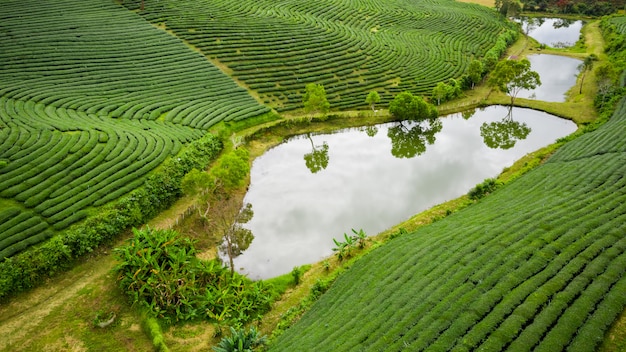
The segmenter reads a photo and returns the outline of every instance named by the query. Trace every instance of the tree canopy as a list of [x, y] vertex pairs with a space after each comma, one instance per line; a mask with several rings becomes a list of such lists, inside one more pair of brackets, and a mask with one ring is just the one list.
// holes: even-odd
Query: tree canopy
[[400, 120], [424, 120], [437, 118], [438, 114], [437, 109], [431, 104], [426, 102], [422, 97], [415, 96], [411, 93], [407, 91], [397, 95], [389, 105], [389, 112], [396, 118]]
[[380, 101], [380, 97], [377, 91], [370, 91], [366, 98], [365, 102], [369, 105], [374, 112], [375, 110], [375, 104], [379, 102]]
[[531, 70], [531, 65], [529, 59], [516, 60], [510, 59], [498, 62], [495, 68], [491, 74], [488, 82], [490, 86], [494, 87], [500, 91], [511, 96], [511, 105], [513, 105], [516, 95], [523, 89], [533, 89], [542, 84], [538, 73]]
[[304, 109], [306, 113], [325, 113], [329, 111], [330, 105], [327, 99], [325, 90], [322, 84], [318, 84], [310, 83], [306, 85], [306, 91], [303, 98]]

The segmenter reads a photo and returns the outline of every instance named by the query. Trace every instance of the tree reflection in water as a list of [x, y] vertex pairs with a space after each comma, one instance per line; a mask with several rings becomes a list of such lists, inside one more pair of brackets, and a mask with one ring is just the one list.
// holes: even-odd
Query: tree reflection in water
[[435, 135], [442, 130], [442, 125], [440, 119], [428, 119], [415, 124], [413, 122], [401, 121], [395, 126], [389, 128], [387, 134], [391, 141], [392, 145], [391, 154], [397, 158], [411, 158], [426, 152], [426, 145], [432, 145], [436, 140]]
[[499, 148], [505, 150], [514, 147], [517, 141], [525, 139], [531, 131], [531, 128], [525, 123], [521, 123], [513, 120], [511, 107], [509, 109], [507, 115], [500, 121], [488, 123], [483, 123], [480, 128], [480, 133], [483, 138], [485, 144], [489, 147], [493, 149]]
[[329, 150], [328, 144], [324, 141], [321, 146], [315, 146], [312, 139], [310, 134], [307, 134], [308, 139], [310, 140], [313, 151], [310, 153], [304, 155], [305, 164], [310, 171], [315, 174], [328, 166], [329, 158], [328, 152]]

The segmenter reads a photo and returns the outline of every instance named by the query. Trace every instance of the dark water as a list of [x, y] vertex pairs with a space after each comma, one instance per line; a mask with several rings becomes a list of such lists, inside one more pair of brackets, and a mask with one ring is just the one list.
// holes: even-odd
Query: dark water
[[235, 260], [236, 269], [254, 279], [267, 278], [290, 272], [293, 267], [318, 261], [332, 254], [333, 238], [342, 238], [344, 233], [352, 234], [351, 229], [362, 229], [369, 235], [374, 235], [432, 206], [462, 195], [486, 178], [495, 177], [505, 168], [523, 156], [575, 131], [575, 124], [548, 114], [527, 109], [514, 108], [510, 116], [506, 107], [488, 107], [468, 119], [458, 114], [439, 119], [436, 124], [394, 123], [379, 125], [374, 128], [355, 128], [331, 134], [300, 136], [277, 146], [255, 160], [251, 172], [251, 184], [244, 201], [252, 204], [254, 218], [244, 226], [252, 231], [255, 237], [248, 250]]
[[568, 47], [572, 46], [578, 41], [583, 24], [583, 22], [579, 20], [573, 20], [553, 18], [534, 18], [526, 17], [521, 20], [522, 26], [522, 30], [540, 43], [553, 47]]
[[534, 90], [521, 90], [517, 97], [525, 98], [538, 99], [550, 102], [564, 102], [566, 99], [566, 93], [571, 87], [575, 85], [578, 72], [577, 68], [582, 62], [581, 60], [559, 55], [538, 54], [526, 56], [531, 63], [531, 70], [535, 71], [539, 74], [542, 84]]

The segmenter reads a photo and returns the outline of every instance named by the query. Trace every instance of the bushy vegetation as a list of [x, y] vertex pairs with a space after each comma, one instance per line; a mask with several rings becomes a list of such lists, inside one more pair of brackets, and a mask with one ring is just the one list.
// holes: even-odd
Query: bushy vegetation
[[163, 163], [158, 171], [150, 175], [144, 182], [143, 186], [100, 209], [97, 214], [80, 223], [60, 232], [49, 240], [0, 262], [0, 298], [37, 285], [47, 276], [67, 266], [72, 260], [92, 251], [101, 244], [112, 240], [125, 230], [133, 226], [138, 226], [172, 204], [182, 192], [180, 186], [183, 176], [194, 168], [203, 169], [218, 155], [222, 147], [220, 140], [209, 134], [192, 143], [174, 158], [170, 158]]
[[[235, 77], [260, 95], [265, 103], [279, 110], [291, 110], [302, 107], [306, 84], [323, 84], [330, 104], [334, 109], [365, 107], [363, 99], [371, 90], [377, 90], [383, 104], [387, 105], [396, 94], [407, 91], [417, 95], [428, 95], [437, 83], [464, 76], [472, 59], [480, 60], [493, 54], [498, 59], [510, 41], [517, 33], [502, 19], [494, 15], [492, 10], [477, 5], [448, 1], [409, 1], [397, 0], [374, 2], [363, 0], [354, 1], [330, 0], [315, 1], [291, 0], [278, 3], [272, 0], [215, 1], [181, 0], [126, 0], [122, 3], [156, 25], [164, 24], [170, 30], [196, 47], [213, 60], [225, 65]], [[144, 11], [139, 10], [141, 2], [145, 2]]]
[[[173, 161], [163, 164], [169, 158], [186, 159], [178, 154], [192, 142], [200, 140], [210, 127], [222, 121], [237, 122], [266, 113], [270, 109], [259, 104], [229, 77], [179, 40], [145, 22], [141, 17], [112, 2], [81, 2], [73, 0], [63, 0], [52, 3], [12, 2], [4, 4], [0, 20], [11, 33], [0, 40], [0, 59], [3, 63], [0, 73], [0, 198], [0, 261], [57, 235], [63, 238], [74, 237], [88, 244], [70, 245], [71, 258], [94, 247], [104, 238], [111, 238], [110, 232], [122, 230], [157, 213], [180, 195], [180, 174], [191, 170]], [[63, 233], [72, 225], [94, 216], [88, 225], [106, 223], [106, 230], [97, 230], [98, 235], [91, 235], [93, 230]], [[101, 220], [116, 208], [133, 208], [120, 220]], [[142, 186], [144, 190], [123, 200], [119, 199]], [[210, 145], [204, 153], [213, 158], [215, 150]]]
[[134, 230], [134, 235], [128, 244], [115, 249], [117, 258], [120, 262], [116, 269], [120, 288], [129, 295], [131, 301], [149, 310], [154, 316], [170, 321], [186, 321], [204, 319], [223, 324], [238, 326], [258, 318], [269, 309], [273, 298], [270, 289], [261, 281], [253, 282], [238, 273], [232, 273], [217, 260], [203, 261], [197, 258], [195, 248], [190, 240], [171, 230], [146, 230]]
[[251, 327], [247, 332], [245, 329], [235, 329], [231, 327], [231, 335], [223, 338], [216, 347], [212, 347], [214, 352], [251, 352], [264, 345], [266, 341], [266, 337], [261, 335], [259, 331], [255, 327]]
[[622, 0], [594, 1], [590, 0], [521, 0], [524, 11], [534, 11], [558, 13], [569, 14], [589, 15], [594, 16], [601, 16], [610, 14], [616, 12], [624, 7], [624, 1]]

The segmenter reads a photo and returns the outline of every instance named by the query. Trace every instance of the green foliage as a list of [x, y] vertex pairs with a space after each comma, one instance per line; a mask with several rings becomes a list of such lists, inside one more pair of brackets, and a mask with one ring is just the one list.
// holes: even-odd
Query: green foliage
[[300, 282], [303, 272], [303, 271], [302, 267], [297, 266], [292, 269], [291, 274], [295, 285], [297, 286]]
[[460, 96], [462, 92], [460, 83], [456, 80], [450, 79], [448, 83], [440, 82], [434, 87], [432, 93], [432, 97], [437, 100], [437, 105], [441, 105], [439, 103], [451, 100]]
[[251, 352], [264, 345], [265, 345], [267, 338], [258, 331], [255, 327], [251, 327], [247, 332], [245, 329], [235, 329], [230, 327], [231, 335], [222, 339], [216, 347], [213, 347], [213, 351], [218, 352]]
[[141, 323], [142, 321], [142, 326], [146, 334], [151, 338], [154, 348], [159, 352], [169, 352], [169, 349], [165, 343], [165, 338], [162, 331], [161, 327], [157, 319], [149, 314], [142, 310], [142, 316]]
[[312, 173], [316, 173], [324, 169], [328, 166], [329, 158], [328, 151], [329, 153], [329, 147], [327, 143], [323, 142], [321, 146], [315, 146], [312, 139], [310, 134], [307, 134], [307, 136], [310, 141], [313, 151], [304, 155], [305, 164]]
[[467, 79], [470, 84], [471, 89], [473, 89], [475, 85], [475, 84], [479, 83], [482, 79], [484, 74], [484, 67], [483, 63], [479, 60], [473, 60], [470, 64], [468, 69], [467, 78]]
[[396, 126], [390, 127], [387, 134], [392, 144], [391, 154], [398, 158], [411, 158], [422, 154], [426, 151], [427, 145], [433, 144], [436, 139], [436, 134], [442, 130], [442, 125], [440, 120], [436, 119], [431, 119], [424, 122], [418, 123], [408, 127], [403, 122], [399, 122]]
[[307, 113], [320, 113], [324, 114], [327, 113], [330, 107], [330, 104], [327, 99], [325, 90], [323, 84], [318, 84], [310, 83], [306, 85], [305, 90], [306, 90], [302, 98], [304, 106], [304, 111]]
[[426, 102], [422, 97], [414, 96], [409, 92], [404, 92], [397, 95], [389, 105], [389, 111], [397, 120], [422, 120], [433, 119], [437, 117], [438, 113], [436, 109], [433, 105]]
[[593, 69], [594, 61], [598, 60], [597, 56], [594, 54], [590, 54], [592, 55], [587, 56], [583, 61], [577, 68], [581, 77], [580, 78], [581, 83], [580, 84], [579, 94], [582, 94], [582, 89], [584, 82], [585, 77], [587, 72]]
[[[474, 189], [471, 196], [476, 199], [492, 192], [474, 204], [413, 232], [401, 235], [402, 241], [391, 241], [355, 261], [301, 319], [274, 341], [269, 351], [311, 350], [341, 352], [355, 349], [372, 350], [516, 351], [521, 350], [554, 351], [568, 350], [595, 351], [613, 323], [626, 307], [624, 268], [626, 264], [626, 209], [623, 205], [626, 200], [623, 157], [626, 153], [626, 143], [622, 137], [626, 123], [626, 100], [622, 99], [611, 118], [604, 124], [564, 145], [541, 165], [494, 192], [499, 183], [487, 179]], [[333, 331], [332, 339], [328, 339], [327, 331]], [[408, 301], [412, 309], [406, 311]]]
[[338, 258], [341, 262], [344, 258], [350, 257], [354, 248], [358, 246], [361, 249], [365, 247], [367, 236], [361, 228], [359, 231], [352, 229], [353, 235], [349, 236], [344, 232], [344, 241], [340, 241], [334, 238], [333, 237], [333, 241], [336, 247], [332, 250], [337, 253]]
[[503, 16], [514, 17], [518, 15], [521, 11], [522, 7], [520, 0], [495, 0], [495, 9]]
[[[266, 113], [270, 109], [258, 103], [229, 77], [199, 54], [191, 50], [180, 40], [167, 34], [115, 3], [97, 4], [71, 0], [61, 0], [51, 4], [44, 4], [34, 9], [30, 1], [7, 4], [2, 9], [7, 18], [2, 22], [17, 36], [2, 41], [0, 51], [14, 57], [27, 47], [32, 56], [6, 62], [8, 66], [0, 72], [0, 91], [8, 98], [33, 99], [60, 108], [84, 111], [101, 116], [145, 121], [158, 119], [205, 130], [221, 121], [241, 120]], [[34, 65], [49, 72], [49, 76], [29, 79], [28, 70]], [[87, 63], [78, 70], [58, 70], [64, 65], [75, 65], [77, 60]], [[121, 54], [110, 48], [116, 45], [134, 49]], [[57, 48], [53, 50], [39, 44], [43, 42]], [[37, 35], [33, 37], [32, 26], [39, 28]], [[62, 25], [55, 18], [66, 15]], [[161, 48], [155, 52], [154, 46]], [[101, 136], [110, 140], [111, 136]]]
[[502, 185], [500, 182], [492, 178], [488, 178], [490, 179], [485, 179], [482, 183], [478, 184], [468, 192], [469, 199], [476, 200], [483, 198], [493, 192]]
[[[406, 90], [421, 95], [428, 95], [437, 82], [444, 82], [453, 77], [461, 77], [472, 59], [482, 59], [497, 43], [509, 26], [503, 19], [493, 15], [493, 9], [446, 1], [386, 1], [374, 6], [364, 1], [292, 2], [284, 4], [266, 0], [244, 0], [234, 4], [228, 1], [188, 0], [163, 0], [139, 14], [155, 25], [165, 22], [175, 35], [225, 64], [235, 77], [258, 94], [264, 102], [279, 111], [292, 110], [302, 107], [302, 96], [308, 83], [323, 84], [328, 99], [333, 109], [356, 109], [363, 106], [364, 98], [372, 91], [378, 91], [382, 104], [388, 104], [395, 95]], [[139, 9], [139, 0], [125, 0], [122, 5], [132, 10]], [[209, 17], [215, 26], [204, 26]], [[412, 33], [409, 39], [398, 33]], [[441, 30], [442, 23], [449, 23], [445, 30]]]
[[511, 96], [511, 105], [513, 105], [515, 97], [523, 89], [533, 89], [542, 84], [541, 83], [540, 78], [537, 72], [530, 70], [531, 66], [530, 61], [526, 59], [518, 60], [509, 59], [498, 62], [489, 78], [489, 85]]
[[194, 168], [188, 173], [184, 176], [181, 182], [181, 187], [182, 191], [186, 194], [193, 194], [199, 191], [213, 188], [215, 184], [215, 180], [208, 173]]
[[236, 188], [241, 186], [250, 170], [249, 153], [245, 148], [240, 147], [221, 157], [217, 165], [210, 170], [210, 174], [214, 179], [216, 184], [226, 192], [228, 192]]
[[370, 91], [367, 96], [365, 100], [366, 104], [368, 104], [374, 112], [375, 110], [375, 104], [379, 102], [380, 102], [381, 99], [380, 96], [377, 91]]
[[171, 158], [164, 162], [159, 170], [155, 172], [145, 181], [144, 186], [111, 204], [104, 207], [95, 215], [53, 237], [39, 246], [33, 247], [0, 263], [0, 299], [38, 285], [47, 277], [66, 268], [72, 260], [92, 251], [101, 244], [109, 242], [129, 227], [137, 226], [172, 204], [181, 193], [180, 184], [184, 174], [195, 168], [204, 169], [212, 159], [216, 157], [222, 147], [221, 141], [209, 134], [191, 143], [175, 158]]
[[480, 128], [480, 133], [483, 138], [484, 143], [490, 148], [495, 149], [499, 148], [505, 150], [514, 147], [517, 141], [525, 139], [532, 130], [524, 123], [515, 122], [510, 115], [501, 120], [488, 123], [483, 123]]
[[261, 282], [252, 282], [239, 275], [233, 275], [217, 261], [202, 261], [195, 256], [195, 249], [189, 239], [180, 236], [172, 230], [134, 230], [134, 236], [127, 245], [115, 249], [116, 258], [121, 262], [115, 267], [120, 288], [128, 295], [132, 302], [140, 305], [157, 317], [170, 321], [185, 321], [199, 319], [207, 319], [219, 323], [242, 324], [257, 317], [269, 309], [271, 297], [270, 290]]

